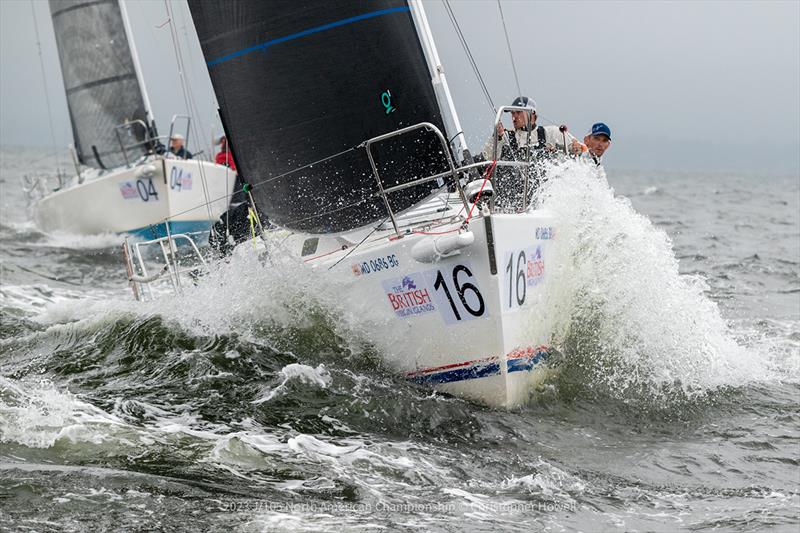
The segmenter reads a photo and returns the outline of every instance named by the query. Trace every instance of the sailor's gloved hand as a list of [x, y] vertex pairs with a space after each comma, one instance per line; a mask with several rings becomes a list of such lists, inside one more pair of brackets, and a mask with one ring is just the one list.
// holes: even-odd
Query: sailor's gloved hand
[[502, 123], [498, 123], [497, 126], [497, 130], [498, 140], [502, 140], [505, 130], [505, 129]]
[[588, 149], [584, 144], [580, 142], [576, 139], [573, 139], [569, 150], [572, 155], [579, 155], [584, 152], [588, 150]]

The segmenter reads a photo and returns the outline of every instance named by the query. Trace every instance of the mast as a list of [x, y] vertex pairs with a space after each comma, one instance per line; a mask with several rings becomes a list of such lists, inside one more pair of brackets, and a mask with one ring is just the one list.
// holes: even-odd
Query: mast
[[455, 150], [457, 159], [462, 160], [465, 156], [465, 152], [468, 148], [465, 139], [445, 75], [425, 12], [422, 0], [408, 0], [411, 11], [425, 55], [431, 75], [431, 81], [438, 99], [440, 108], [446, 116], [445, 124], [448, 137], [454, 139], [457, 150]]
[[140, 91], [144, 104], [148, 127], [152, 127], [154, 123], [154, 119], [140, 64], [136, 47], [127, 12], [126, 4], [126, 0], [118, 0], [120, 10], [127, 38], [135, 72]]

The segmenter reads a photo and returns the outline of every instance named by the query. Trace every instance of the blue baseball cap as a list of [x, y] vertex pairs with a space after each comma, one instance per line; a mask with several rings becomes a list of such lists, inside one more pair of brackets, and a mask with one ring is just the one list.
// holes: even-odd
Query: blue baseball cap
[[592, 127], [589, 135], [593, 136], [600, 135], [605, 135], [611, 141], [611, 131], [609, 127], [604, 123], [595, 123]]

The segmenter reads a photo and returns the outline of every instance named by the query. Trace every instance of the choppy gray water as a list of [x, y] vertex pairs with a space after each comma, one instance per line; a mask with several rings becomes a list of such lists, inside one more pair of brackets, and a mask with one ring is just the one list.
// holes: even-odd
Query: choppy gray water
[[2, 224], [0, 228], [0, 529], [47, 531], [121, 530], [494, 531], [675, 531], [679, 530], [798, 531], [800, 498], [800, 179], [788, 178], [610, 173], [613, 190], [573, 169], [549, 189], [545, 205], [556, 213], [563, 251], [554, 294], [556, 343], [563, 349], [563, 364], [530, 407], [511, 412], [487, 409], [404, 382], [381, 367], [359, 312], [340, 306], [336, 283], [279, 263], [268, 268], [247, 259], [231, 262], [181, 297], [143, 304], [133, 302], [123, 277], [118, 237], [45, 236], [27, 222], [20, 176], [31, 169], [52, 170], [53, 162], [32, 151], [2, 151]]

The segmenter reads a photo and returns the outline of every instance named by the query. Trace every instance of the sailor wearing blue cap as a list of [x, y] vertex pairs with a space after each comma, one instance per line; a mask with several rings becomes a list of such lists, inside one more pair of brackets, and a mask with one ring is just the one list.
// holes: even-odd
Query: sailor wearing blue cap
[[[497, 124], [495, 135], [489, 138], [484, 148], [484, 155], [488, 160], [499, 159], [507, 160], [512, 159], [518, 159], [518, 155], [526, 153], [529, 141], [532, 151], [539, 150], [564, 150], [565, 137], [568, 145], [575, 139], [570, 134], [561, 132], [557, 126], [537, 126], [537, 107], [534, 100], [526, 96], [518, 96], [511, 104], [512, 106], [525, 109], [511, 111], [513, 130], [506, 129], [502, 123]], [[496, 158], [494, 153], [495, 137], [497, 137], [497, 149], [500, 155]]]
[[600, 122], [593, 125], [590, 131], [584, 138], [583, 157], [592, 162], [597, 166], [601, 166], [602, 157], [610, 146], [611, 140], [611, 129], [604, 123]]

